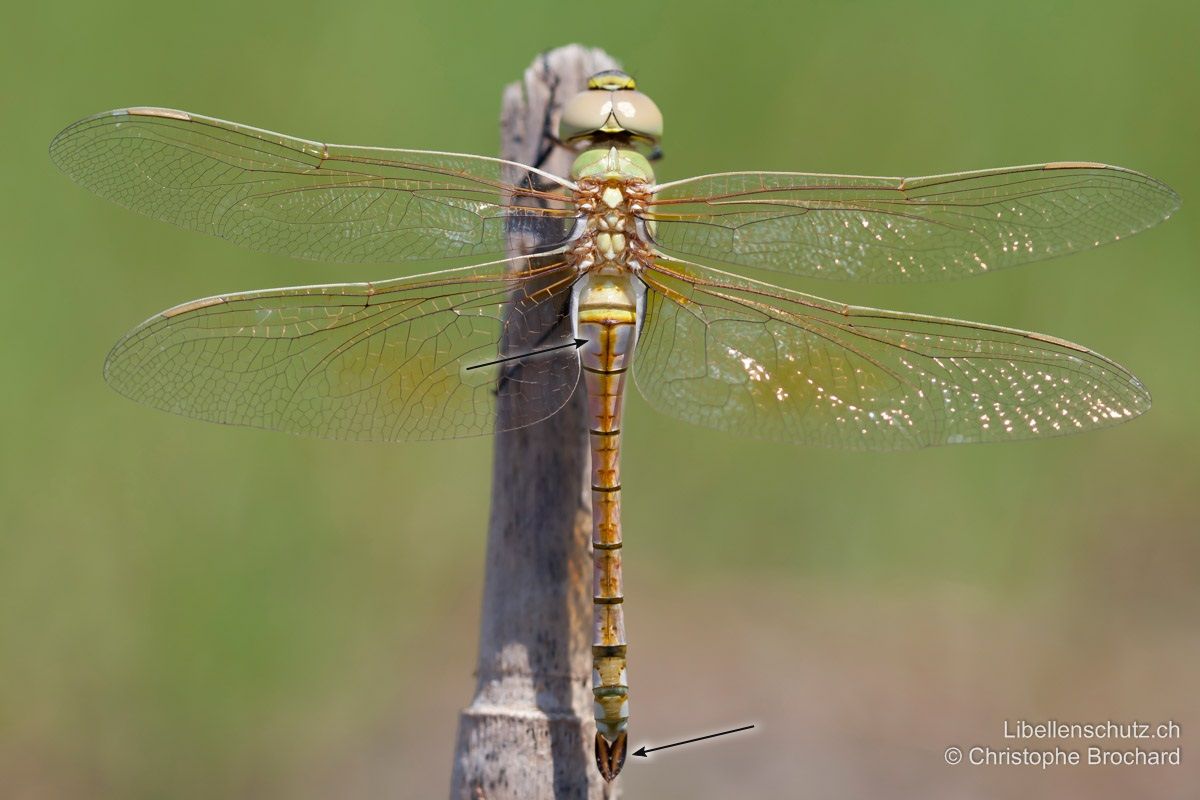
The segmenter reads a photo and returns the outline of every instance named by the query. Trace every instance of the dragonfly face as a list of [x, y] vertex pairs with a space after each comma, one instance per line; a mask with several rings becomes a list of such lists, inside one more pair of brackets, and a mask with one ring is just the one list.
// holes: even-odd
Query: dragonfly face
[[[227, 294], [186, 303], [153, 316], [118, 342], [106, 360], [105, 377], [120, 393], [158, 408], [203, 419], [327, 437], [392, 441], [476, 435], [496, 430], [496, 403], [505, 403], [508, 429], [533, 424], [559, 411], [583, 380], [588, 399], [593, 491], [595, 752], [598, 770], [609, 781], [620, 771], [627, 750], [628, 688], [622, 603], [619, 450], [623, 398], [629, 374], [653, 406], [700, 425], [786, 442], [860, 449], [892, 449], [1047, 437], [1115, 425], [1147, 411], [1151, 396], [1131, 372], [1082, 346], [1054, 337], [990, 325], [847, 305], [761, 282], [735, 271], [761, 269], [838, 280], [910, 282], [979, 274], [1114, 242], [1165, 220], [1180, 202], [1170, 187], [1135, 171], [1088, 162], [1064, 162], [913, 178], [733, 171], [661, 183], [636, 147], [657, 144], [663, 128], [659, 110], [623, 72], [600, 73], [563, 111], [559, 138], [582, 151], [567, 179], [515, 162], [463, 154], [322, 144], [171, 109], [133, 108], [100, 114], [69, 126], [51, 144], [51, 157], [71, 178], [97, 193], [150, 216], [261, 250], [323, 261], [404, 263], [471, 256], [480, 264], [374, 283], [349, 283]], [[540, 246], [524, 252], [513, 243], [534, 231]], [[520, 359], [522, 347], [552, 348], [541, 356]]]

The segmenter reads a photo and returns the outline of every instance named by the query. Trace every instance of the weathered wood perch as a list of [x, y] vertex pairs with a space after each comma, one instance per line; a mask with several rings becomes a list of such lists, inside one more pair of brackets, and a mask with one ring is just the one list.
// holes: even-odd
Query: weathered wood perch
[[[588, 442], [582, 382], [565, 408], [545, 422], [496, 436], [492, 496], [483, 596], [476, 695], [460, 717], [451, 787], [451, 800], [594, 800], [617, 797], [615, 786], [605, 784], [594, 767], [594, 730], [591, 684], [591, 522]], [[573, 154], [553, 144], [553, 125], [562, 103], [584, 88], [591, 73], [620, 66], [602, 50], [570, 45], [540, 55], [526, 71], [523, 81], [505, 87], [502, 115], [502, 157], [564, 175], [569, 172]], [[550, 318], [563, 309], [543, 309]]]

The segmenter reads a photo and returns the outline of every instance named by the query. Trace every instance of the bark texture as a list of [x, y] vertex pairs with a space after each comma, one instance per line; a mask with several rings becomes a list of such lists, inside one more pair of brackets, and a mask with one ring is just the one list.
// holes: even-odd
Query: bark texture
[[[603, 783], [594, 764], [594, 730], [591, 684], [591, 529], [589, 451], [582, 380], [565, 408], [543, 423], [498, 434], [496, 440], [475, 698], [460, 716], [450, 796], [454, 800], [595, 800], [617, 797], [615, 786]], [[620, 66], [602, 51], [571, 44], [540, 55], [526, 71], [523, 80], [505, 87], [502, 116], [502, 157], [566, 175], [574, 156], [552, 142], [558, 111], [598, 71]], [[564, 309], [544, 308], [548, 323]], [[508, 413], [501, 402], [500, 415]]]

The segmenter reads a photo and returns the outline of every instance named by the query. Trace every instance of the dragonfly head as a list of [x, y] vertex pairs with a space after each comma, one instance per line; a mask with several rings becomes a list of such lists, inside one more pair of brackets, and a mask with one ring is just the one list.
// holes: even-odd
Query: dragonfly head
[[661, 137], [663, 126], [662, 114], [656, 105], [648, 96], [636, 91], [636, 83], [632, 77], [618, 70], [607, 70], [596, 74], [589, 78], [586, 90], [578, 94], [567, 103], [561, 114], [558, 133], [561, 141], [571, 143], [617, 139], [656, 145]]

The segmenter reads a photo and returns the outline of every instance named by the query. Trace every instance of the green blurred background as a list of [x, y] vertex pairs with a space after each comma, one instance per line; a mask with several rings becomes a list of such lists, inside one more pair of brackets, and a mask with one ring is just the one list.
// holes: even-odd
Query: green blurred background
[[[1117, 429], [1061, 440], [892, 454], [847, 454], [744, 441], [667, 419], [632, 397], [625, 427], [626, 528], [637, 746], [757, 721], [756, 733], [635, 763], [624, 778], [627, 797], [1192, 797], [1199, 782], [1200, 451], [1195, 198], [1200, 198], [1200, 7], [1193, 3], [492, 3], [162, 2], [30, 3], [10, 10], [0, 66], [7, 179], [0, 195], [4, 283], [0, 351], [8, 377], [0, 394], [0, 790], [2, 798], [426, 798], [446, 795], [457, 710], [470, 699], [490, 474], [490, 440], [387, 446], [316, 441], [187, 421], [131, 404], [105, 387], [99, 371], [109, 344], [152, 312], [194, 297], [267, 286], [388, 277], [388, 269], [309, 264], [261, 255], [141, 218], [71, 185], [46, 158], [48, 140], [71, 120], [108, 108], [143, 104], [173, 106], [314, 139], [494, 154], [500, 93], [540, 50], [575, 40], [609, 49], [658, 102], [668, 119], [662, 177], [751, 168], [885, 174], [922, 174], [1051, 160], [1097, 160], [1141, 169], [1173, 185], [1186, 204], [1169, 224], [1110, 248], [968, 281], [907, 287], [788, 283], [832, 298], [1034, 329], [1080, 341], [1128, 365], [1154, 391], [1154, 410]], [[1003, 719], [1172, 718], [1183, 726], [1183, 766], [1166, 768], [975, 769], [941, 763], [947, 745], [1003, 745]], [[698, 640], [729, 648], [717, 664], [688, 655]], [[693, 602], [720, 606], [699, 620]]]

